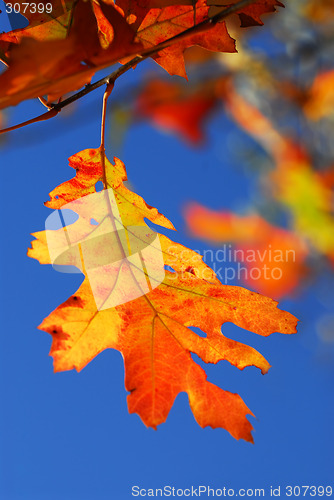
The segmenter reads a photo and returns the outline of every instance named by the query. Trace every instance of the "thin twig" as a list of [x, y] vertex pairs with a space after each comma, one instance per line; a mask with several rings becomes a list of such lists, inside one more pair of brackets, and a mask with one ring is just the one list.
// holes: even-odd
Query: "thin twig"
[[106, 118], [107, 102], [110, 95], [113, 89], [114, 85], [113, 83], [108, 83], [103, 97], [102, 115], [101, 124], [101, 141], [100, 150], [101, 154], [102, 164], [103, 179], [104, 189], [108, 189], [108, 185], [107, 181], [105, 163], [105, 132]]
[[150, 57], [156, 54], [162, 50], [195, 34], [209, 30], [219, 22], [249, 5], [256, 2], [258, 0], [240, 0], [240, 1], [218, 13], [212, 17], [207, 19], [177, 35], [174, 36], [152, 48], [145, 49], [138, 55], [107, 76], [92, 84], [86, 85], [83, 89], [64, 100], [51, 106], [51, 111], [55, 112], [53, 115], [46, 113], [36, 118], [6, 129], [0, 130], [0, 134], [8, 132], [39, 121], [48, 119], [53, 117], [62, 109], [70, 104], [87, 95], [98, 88], [106, 84], [114, 84], [116, 80], [130, 69]]
[[102, 116], [101, 123], [101, 146], [100, 146], [103, 151], [105, 151], [105, 130], [106, 118], [107, 102], [110, 95], [113, 89], [114, 85], [113, 83], [108, 83], [103, 98]]
[[28, 125], [42, 121], [48, 120], [48, 119], [52, 118], [58, 114], [60, 112], [56, 109], [51, 109], [45, 113], [34, 118], [16, 125], [5, 129], [0, 130], [0, 134], [4, 134], [5, 133], [10, 132]]

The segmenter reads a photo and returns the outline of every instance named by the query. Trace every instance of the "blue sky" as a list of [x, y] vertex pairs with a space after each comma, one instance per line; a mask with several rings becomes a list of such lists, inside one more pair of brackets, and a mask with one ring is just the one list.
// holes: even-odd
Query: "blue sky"
[[[315, 321], [326, 310], [319, 289], [328, 297], [333, 288], [326, 275], [320, 276], [314, 288], [301, 290], [296, 298], [280, 302], [280, 307], [294, 313], [301, 321], [298, 334], [294, 336], [273, 335], [268, 338], [260, 337], [229, 324], [223, 325], [224, 334], [257, 348], [273, 366], [265, 377], [253, 367], [240, 371], [224, 362], [206, 367], [208, 379], [223, 388], [240, 394], [258, 419], [250, 418], [254, 427], [255, 445], [233, 439], [225, 430], [201, 429], [194, 420], [185, 393], [178, 396], [166, 423], [155, 430], [145, 428], [137, 415], [128, 415], [122, 357], [117, 351], [104, 351], [79, 374], [74, 371], [53, 374], [52, 360], [48, 355], [51, 343], [49, 335], [36, 329], [44, 317], [79, 287], [81, 275], [60, 274], [25, 256], [32, 232], [42, 230], [50, 210], [42, 206], [52, 188], [74, 175], [66, 159], [74, 153], [99, 144], [99, 116], [102, 92], [96, 93], [51, 121], [12, 133], [7, 136], [1, 147], [1, 211], [2, 215], [1, 274], [1, 329], [0, 376], [2, 409], [0, 419], [0, 500], [131, 500], [131, 487], [161, 488], [167, 485], [177, 488], [205, 485], [214, 488], [264, 488], [268, 498], [270, 486], [333, 486], [333, 389], [334, 373], [333, 358], [315, 333]], [[225, 143], [233, 130], [232, 123], [220, 115], [215, 117], [208, 126], [209, 144], [201, 149], [191, 149], [174, 137], [162, 134], [145, 123], [129, 129], [121, 151], [108, 151], [109, 157], [115, 154], [124, 160], [133, 189], [174, 222], [178, 232], [170, 236], [190, 247], [202, 250], [209, 246], [188, 236], [181, 211], [187, 201], [195, 200], [214, 208], [236, 208], [252, 196], [252, 176], [235, 163]], [[10, 110], [8, 118], [12, 124], [27, 119], [43, 111], [38, 103], [28, 102]], [[115, 88], [115, 100], [122, 83], [120, 79]], [[80, 113], [80, 126], [76, 127], [75, 113]], [[127, 77], [133, 82], [136, 78], [133, 72]]]

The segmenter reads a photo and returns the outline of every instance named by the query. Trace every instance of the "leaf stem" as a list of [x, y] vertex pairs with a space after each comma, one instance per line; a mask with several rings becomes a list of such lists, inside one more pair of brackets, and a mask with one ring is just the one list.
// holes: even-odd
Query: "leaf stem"
[[44, 107], [45, 106], [48, 110], [52, 109], [52, 104], [48, 104], [47, 100], [46, 99], [42, 97], [38, 97], [38, 99]]
[[107, 102], [110, 95], [113, 89], [114, 85], [115, 84], [108, 83], [103, 97], [102, 117], [101, 122], [101, 151], [102, 149], [104, 153], [105, 151], [105, 132], [106, 118]]

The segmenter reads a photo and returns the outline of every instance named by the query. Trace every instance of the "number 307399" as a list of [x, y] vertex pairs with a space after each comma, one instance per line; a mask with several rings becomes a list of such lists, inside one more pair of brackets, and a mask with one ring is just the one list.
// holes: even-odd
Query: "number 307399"
[[6, 14], [16, 13], [20, 14], [31, 13], [31, 14], [38, 13], [42, 14], [43, 13], [51, 14], [53, 9], [52, 3], [30, 3], [6, 3]]

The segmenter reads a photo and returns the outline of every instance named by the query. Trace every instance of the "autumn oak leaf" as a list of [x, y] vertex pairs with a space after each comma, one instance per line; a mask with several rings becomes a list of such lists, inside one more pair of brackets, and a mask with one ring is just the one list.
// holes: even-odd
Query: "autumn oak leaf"
[[37, 26], [33, 25], [22, 30], [14, 31], [4, 35], [0, 39], [0, 47], [4, 52], [8, 69], [0, 75], [0, 108], [18, 104], [23, 100], [40, 96], [47, 95], [49, 103], [54, 101], [70, 91], [76, 90], [89, 83], [92, 77], [98, 70], [116, 63], [121, 59], [132, 54], [136, 54], [141, 48], [141, 44], [134, 41], [135, 33], [126, 21], [117, 7], [112, 3], [78, 0], [72, 7], [70, 14], [63, 14], [58, 20], [58, 24], [53, 20]]
[[[162, 8], [154, 8], [147, 11], [137, 7], [133, 8], [131, 0], [118, 0], [117, 5], [119, 5], [127, 18], [132, 20], [137, 30], [137, 40], [140, 41], [145, 49], [152, 48], [158, 44], [181, 33], [194, 26], [194, 21], [198, 24], [208, 19], [209, 8], [205, 0], [198, 0], [195, 5], [173, 5]], [[236, 52], [235, 43], [234, 39], [229, 36], [224, 21], [185, 38], [162, 50], [157, 54], [152, 56], [154, 60], [172, 75], [178, 75], [186, 78], [186, 72], [183, 53], [187, 48], [197, 45], [208, 50], [224, 52]]]
[[[128, 397], [129, 413], [137, 413], [146, 425], [155, 428], [165, 421], [177, 395], [181, 392], [187, 392], [191, 409], [199, 425], [224, 428], [236, 438], [252, 441], [252, 427], [245, 415], [252, 414], [239, 395], [226, 391], [207, 381], [206, 372], [191, 358], [191, 353], [197, 354], [205, 363], [216, 363], [222, 360], [228, 361], [241, 370], [249, 366], [256, 366], [265, 374], [271, 365], [253, 348], [226, 337], [221, 331], [222, 324], [229, 322], [263, 336], [268, 336], [273, 332], [292, 333], [296, 332], [296, 317], [277, 308], [277, 302], [240, 287], [222, 285], [213, 271], [203, 261], [199, 254], [158, 234], [165, 268], [164, 281], [147, 293], [133, 300], [100, 310], [96, 306], [91, 284], [87, 276], [76, 293], [49, 315], [38, 328], [51, 334], [53, 339], [51, 351], [55, 371], [75, 369], [80, 371], [99, 353], [108, 348], [117, 349], [123, 354], [125, 366], [125, 386], [130, 393]], [[96, 183], [103, 180], [106, 193], [112, 190], [124, 230], [137, 226], [149, 229], [144, 219], [173, 230], [171, 222], [124, 185], [126, 174], [124, 164], [116, 158], [111, 164], [100, 150], [90, 149], [70, 157], [70, 164], [76, 171], [76, 176], [55, 189], [47, 206], [53, 209], [59, 209], [74, 201], [84, 204], [86, 199], [94, 195]], [[48, 231], [37, 232], [28, 254], [44, 265], [51, 262], [47, 244]], [[101, 288], [108, 284], [109, 275], [105, 272], [101, 279]], [[205, 333], [205, 337], [197, 335], [190, 327], [198, 327]], [[92, 214], [86, 212], [83, 223], [87, 225]]]

